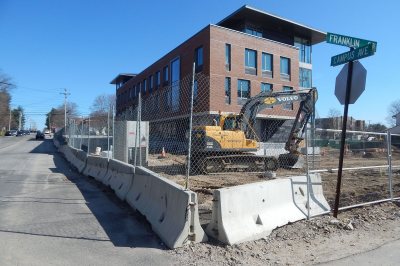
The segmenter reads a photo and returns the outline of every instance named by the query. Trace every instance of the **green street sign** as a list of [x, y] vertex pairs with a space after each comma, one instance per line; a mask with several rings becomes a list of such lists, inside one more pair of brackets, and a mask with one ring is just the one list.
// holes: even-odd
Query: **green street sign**
[[374, 55], [373, 44], [371, 43], [367, 45], [338, 55], [331, 57], [331, 66], [335, 66], [343, 64], [352, 61]]
[[370, 43], [372, 44], [372, 48], [374, 53], [376, 52], [377, 42], [373, 41], [356, 38], [343, 35], [336, 34], [328, 32], [326, 36], [326, 42], [329, 43], [343, 46], [355, 48], [359, 48], [367, 45]]

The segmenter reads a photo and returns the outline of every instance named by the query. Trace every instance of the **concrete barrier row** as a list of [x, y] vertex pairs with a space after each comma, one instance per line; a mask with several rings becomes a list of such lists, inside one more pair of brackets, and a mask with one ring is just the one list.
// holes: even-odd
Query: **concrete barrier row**
[[84, 168], [82, 173], [87, 176], [92, 177], [101, 182], [105, 176], [107, 172], [108, 168], [108, 159], [102, 157], [90, 155], [86, 157], [86, 165]]
[[143, 214], [150, 223], [153, 229], [168, 247], [173, 248], [180, 247], [189, 242], [202, 242], [207, 241], [207, 237], [200, 225], [198, 213], [197, 194], [191, 191], [187, 190], [175, 183], [143, 167], [136, 167], [132, 186], [127, 195], [126, 200], [131, 207]]
[[208, 239], [200, 224], [198, 209], [197, 194], [184, 188], [169, 180], [160, 176], [153, 172], [143, 167], [136, 167], [117, 160], [104, 158], [96, 156], [88, 156], [82, 151], [71, 148], [65, 145], [61, 145], [59, 149], [64, 155], [66, 159], [85, 175], [92, 177], [101, 182], [106, 186], [110, 186], [121, 200], [126, 200], [131, 207], [145, 216], [155, 232], [169, 248], [173, 249], [182, 246], [191, 242], [202, 242]]
[[306, 218], [309, 209], [311, 216], [317, 215], [329, 210], [330, 208], [322, 192], [321, 178], [319, 174], [310, 175], [311, 182], [310, 197], [310, 202], [307, 201], [307, 180], [306, 176], [299, 176], [249, 184], [233, 187], [219, 189], [214, 191], [212, 218], [206, 229], [207, 234], [212, 236], [225, 243], [231, 245], [247, 241], [260, 239], [269, 235], [273, 229], [284, 225], [290, 222], [294, 222]]

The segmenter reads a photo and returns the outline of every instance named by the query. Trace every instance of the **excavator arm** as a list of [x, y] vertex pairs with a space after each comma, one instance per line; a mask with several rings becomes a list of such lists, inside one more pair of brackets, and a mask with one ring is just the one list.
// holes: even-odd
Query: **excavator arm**
[[300, 91], [262, 92], [254, 97], [249, 99], [243, 106], [239, 114], [236, 119], [237, 121], [237, 128], [243, 131], [248, 139], [258, 139], [253, 128], [256, 121], [257, 114], [258, 114], [263, 110], [277, 105], [281, 105], [294, 102], [299, 102], [300, 105], [285, 147], [286, 150], [292, 153], [296, 152], [306, 125], [312, 113], [313, 107], [313, 103], [316, 99], [316, 89], [309, 89]]

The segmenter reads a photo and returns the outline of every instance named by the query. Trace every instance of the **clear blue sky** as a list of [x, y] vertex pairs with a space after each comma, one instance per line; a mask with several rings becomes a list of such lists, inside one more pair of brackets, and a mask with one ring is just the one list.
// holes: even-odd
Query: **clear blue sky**
[[[400, 76], [399, 32], [400, 20], [400, 1], [395, 0], [381, 1], [354, 0], [322, 1], [270, 0], [248, 1], [224, 0], [187, 1], [169, 0], [150, 1], [115, 0], [111, 1], [81, 0], [56, 1], [52, 0], [0, 0], [0, 69], [12, 78], [17, 87], [12, 93], [12, 106], [22, 105], [27, 113], [27, 125], [31, 120], [36, 122], [39, 128], [43, 127], [45, 118], [44, 113], [63, 103], [62, 88], [67, 88], [70, 93], [69, 100], [77, 104], [82, 115], [88, 114], [95, 96], [105, 93], [110, 94], [116, 92], [114, 86], [108, 83], [119, 73], [138, 73], [172, 49], [210, 23], [216, 23], [240, 7], [245, 4], [326, 32], [332, 32], [377, 41], [377, 52], [374, 56], [360, 60], [368, 72], [366, 90], [356, 103], [350, 106], [349, 114], [357, 119], [362, 119], [372, 123], [386, 123], [388, 104], [400, 98], [399, 83], [396, 79]], [[319, 100], [317, 104], [317, 112], [320, 117], [326, 116], [331, 108], [344, 112], [334, 95], [335, 78], [342, 67], [330, 67], [330, 57], [348, 50], [344, 47], [323, 43], [313, 47], [313, 83], [319, 90]]]

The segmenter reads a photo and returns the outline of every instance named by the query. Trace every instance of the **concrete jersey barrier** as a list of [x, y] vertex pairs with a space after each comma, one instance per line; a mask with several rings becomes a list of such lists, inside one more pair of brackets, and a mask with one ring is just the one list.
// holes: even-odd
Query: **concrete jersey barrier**
[[121, 200], [125, 200], [127, 194], [132, 185], [134, 177], [135, 168], [131, 165], [115, 159], [111, 159], [109, 162], [108, 170], [106, 175], [107, 179], [106, 181], [109, 186], [113, 189], [116, 194]]
[[132, 186], [128, 193], [126, 200], [130, 206], [138, 211], [145, 216], [152, 226], [152, 228], [169, 248], [176, 248], [191, 242], [200, 242], [207, 241], [207, 237], [200, 225], [198, 213], [198, 209], [197, 196], [194, 192], [187, 190], [173, 182], [143, 167], [136, 167]]
[[92, 177], [99, 181], [103, 179], [107, 172], [108, 166], [108, 162], [107, 158], [103, 158], [103, 157], [88, 155], [86, 161], [86, 165], [83, 171], [84, 175]]
[[[294, 222], [303, 219], [307, 218], [307, 180], [305, 176], [287, 178], [255, 183], [232, 187], [219, 189], [214, 191], [212, 218], [206, 229], [206, 233], [221, 241], [231, 245], [247, 241], [256, 240], [267, 236], [276, 228], [284, 225], [290, 222]], [[324, 210], [329, 210], [329, 206], [323, 196], [322, 189], [319, 176], [312, 175], [311, 179], [315, 181], [312, 186], [316, 195], [309, 198], [315, 203], [310, 204], [312, 212], [315, 214], [320, 213]]]
[[75, 160], [74, 165], [80, 174], [81, 173], [82, 173], [86, 165], [87, 155], [87, 153], [86, 152], [82, 150], [78, 150], [76, 154], [76, 156]]

